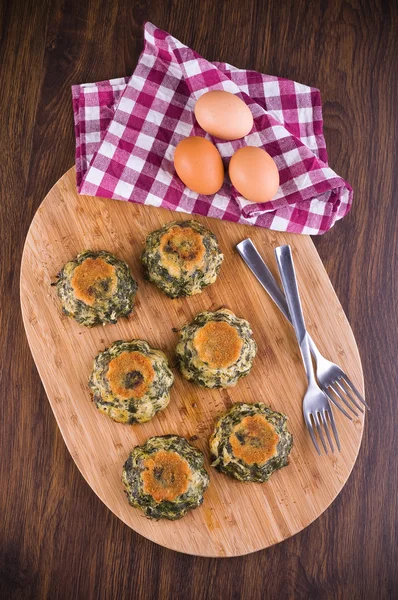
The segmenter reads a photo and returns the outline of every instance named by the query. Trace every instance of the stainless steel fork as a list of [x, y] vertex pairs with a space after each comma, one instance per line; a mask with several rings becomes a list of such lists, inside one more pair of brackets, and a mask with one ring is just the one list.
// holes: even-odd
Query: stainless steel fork
[[[309, 345], [316, 362], [316, 374], [319, 385], [329, 399], [348, 419], [353, 420], [341, 403], [343, 403], [356, 417], [358, 414], [352, 406], [352, 404], [361, 412], [363, 412], [362, 405], [369, 408], [363, 397], [344, 371], [336, 364], [328, 360], [320, 353], [310, 335], [308, 334]], [[261, 284], [287, 319], [291, 322], [289, 311], [284, 295], [270, 271], [250, 239], [245, 239], [236, 246], [238, 252]]]
[[275, 254], [293, 326], [299, 345], [308, 381], [308, 387], [303, 400], [303, 412], [306, 425], [318, 455], [320, 451], [314, 431], [314, 425], [317, 430], [326, 454], [328, 454], [328, 449], [324, 439], [323, 430], [326, 434], [332, 453], [334, 449], [329, 429], [329, 422], [332, 429], [337, 446], [340, 451], [340, 444], [332, 410], [328, 398], [317, 384], [311, 357], [308, 335], [305, 325], [295, 273], [290, 246], [285, 245], [275, 248]]

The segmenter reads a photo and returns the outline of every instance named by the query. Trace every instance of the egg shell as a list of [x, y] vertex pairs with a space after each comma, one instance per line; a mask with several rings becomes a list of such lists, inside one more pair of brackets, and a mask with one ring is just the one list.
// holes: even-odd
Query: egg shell
[[177, 174], [185, 185], [198, 194], [209, 195], [216, 193], [222, 186], [224, 178], [224, 168], [221, 156], [215, 146], [208, 140], [204, 138], [194, 136], [183, 139], [176, 147], [174, 158], [174, 164]]
[[230, 161], [229, 166], [229, 175], [232, 183], [241, 196], [252, 202], [259, 203], [266, 202], [272, 199], [275, 195], [279, 186], [279, 173], [276, 164], [270, 155], [262, 148], [250, 146], [246, 146], [241, 148], [235, 152]]
[[228, 92], [220, 90], [215, 90], [206, 93], [201, 96], [196, 103], [194, 110], [195, 116], [199, 124], [205, 131], [214, 136], [224, 140], [233, 140], [241, 138], [248, 134], [251, 130], [253, 126], [253, 116], [248, 106], [238, 96]]

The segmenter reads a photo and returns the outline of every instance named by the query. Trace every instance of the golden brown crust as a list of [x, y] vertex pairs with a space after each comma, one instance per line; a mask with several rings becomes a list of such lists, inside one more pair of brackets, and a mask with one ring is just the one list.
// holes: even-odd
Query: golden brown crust
[[190, 227], [185, 227], [175, 226], [170, 229], [161, 237], [159, 249], [161, 258], [161, 263], [169, 272], [174, 277], [180, 277], [182, 268], [188, 272], [203, 266], [203, 262], [206, 250], [203, 242], [202, 235]]
[[150, 359], [139, 352], [124, 352], [119, 355], [110, 361], [107, 376], [112, 392], [114, 395], [123, 399], [128, 398], [141, 398], [146, 392], [149, 386], [154, 379], [155, 373]]
[[248, 464], [263, 464], [277, 454], [277, 446], [279, 438], [272, 425], [261, 415], [254, 415], [246, 417], [233, 428], [229, 441], [231, 445], [234, 456]]
[[162, 450], [153, 454], [144, 461], [145, 469], [141, 476], [143, 483], [143, 490], [145, 494], [149, 494], [156, 502], [169, 501], [173, 501], [187, 491], [191, 477], [191, 471], [188, 462], [182, 458], [175, 452]]
[[115, 267], [110, 264], [101, 258], [88, 258], [75, 268], [71, 283], [76, 299], [81, 301], [90, 306], [94, 304], [97, 297], [99, 294], [102, 298], [111, 296], [116, 292], [117, 282]]
[[193, 339], [193, 345], [201, 361], [207, 363], [209, 367], [217, 369], [226, 368], [234, 364], [239, 358], [243, 344], [243, 342], [236, 329], [229, 324], [223, 321], [210, 321], [198, 330]]

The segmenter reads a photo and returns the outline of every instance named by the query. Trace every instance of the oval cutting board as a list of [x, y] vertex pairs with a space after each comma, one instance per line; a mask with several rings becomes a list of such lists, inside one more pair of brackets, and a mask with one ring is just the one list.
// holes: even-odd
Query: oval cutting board
[[[21, 269], [21, 297], [23, 318], [30, 347], [53, 411], [66, 444], [81, 473], [98, 496], [119, 518], [136, 531], [163, 546], [186, 553], [205, 556], [236, 556], [262, 549], [285, 539], [306, 527], [328, 507], [346, 482], [358, 454], [363, 430], [363, 418], [351, 423], [335, 410], [342, 447], [341, 454], [318, 457], [303, 423], [301, 407], [306, 381], [293, 331], [235, 251], [236, 243], [247, 237], [251, 237], [273, 272], [277, 272], [272, 249], [278, 245], [288, 243], [292, 246], [308, 328], [324, 354], [341, 365], [359, 388], [363, 389], [361, 364], [353, 334], [311, 239], [306, 236], [284, 234], [198, 216], [199, 221], [217, 235], [225, 259], [217, 282], [195, 297], [171, 300], [143, 278], [139, 258], [147, 234], [170, 220], [187, 220], [188, 215], [136, 204], [77, 195], [75, 183], [75, 172], [72, 168], [52, 188], [35, 215], [26, 240]], [[208, 390], [185, 381], [175, 369], [175, 381], [169, 406], [149, 423], [131, 426], [116, 423], [98, 411], [90, 400], [87, 382], [95, 355], [118, 339], [141, 338], [166, 352], [172, 365], [177, 336], [172, 328], [179, 328], [203, 310], [214, 310], [224, 305], [250, 322], [258, 345], [258, 353], [251, 373], [232, 389]], [[121, 481], [121, 470], [131, 448], [151, 436], [173, 433], [193, 439], [191, 443], [204, 451], [211, 480], [203, 505], [179, 521], [152, 521], [127, 503]], [[208, 439], [215, 417], [238, 401], [262, 401], [287, 414], [294, 441], [289, 466], [275, 473], [266, 484], [240, 483], [209, 467]], [[89, 329], [62, 315], [55, 288], [50, 286], [63, 264], [88, 247], [94, 250], [106, 249], [127, 261], [139, 286], [136, 308], [131, 316], [113, 325]]]

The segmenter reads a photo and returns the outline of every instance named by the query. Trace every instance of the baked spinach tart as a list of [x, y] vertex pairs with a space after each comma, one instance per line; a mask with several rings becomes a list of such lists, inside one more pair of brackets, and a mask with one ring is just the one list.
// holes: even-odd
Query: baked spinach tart
[[226, 413], [219, 417], [216, 422], [214, 431], [210, 439], [210, 450], [213, 461], [212, 465], [218, 470], [231, 476], [241, 481], [264, 482], [268, 480], [272, 473], [288, 464], [288, 456], [292, 447], [292, 436], [289, 432], [286, 424], [287, 418], [284, 414], [274, 411], [263, 403], [248, 404], [242, 403], [237, 403]]
[[171, 298], [194, 295], [200, 293], [204, 287], [215, 282], [224, 257], [219, 248], [216, 237], [213, 233], [194, 220], [189, 220], [182, 222], [170, 222], [160, 229], [153, 232], [147, 237], [144, 251], [141, 258], [147, 279], [154, 283]]
[[234, 386], [240, 378], [246, 375], [250, 372], [257, 349], [256, 343], [252, 337], [252, 333], [249, 323], [245, 320], [237, 317], [229, 309], [221, 309], [214, 312], [207, 311], [197, 315], [193, 322], [183, 327], [180, 331], [180, 340], [176, 348], [177, 364], [182, 374], [186, 379], [198, 384], [209, 388]]
[[162, 351], [151, 348], [147, 342], [142, 340], [123, 341], [119, 340], [96, 356], [92, 373], [89, 380], [89, 384], [96, 407], [102, 412], [110, 416], [113, 420], [124, 423], [141, 423], [151, 420], [156, 412], [165, 408], [169, 402], [170, 396], [170, 389], [173, 384], [174, 377], [168, 365], [167, 358]]
[[203, 501], [203, 494], [209, 483], [209, 476], [204, 467], [204, 458], [203, 453], [189, 444], [185, 438], [173, 434], [149, 438], [144, 445], [135, 447], [130, 454], [123, 468], [122, 479], [129, 502], [133, 507], [140, 508], [146, 516], [155, 519], [164, 518], [174, 520], [181, 518], [190, 510], [200, 506]]
[[131, 274], [127, 264], [110, 253], [106, 251], [95, 252], [88, 250], [81, 253], [73, 260], [66, 263], [61, 270], [55, 285], [61, 302], [64, 314], [74, 318], [78, 323], [90, 327], [101, 324], [116, 323], [119, 317], [125, 317], [129, 315], [133, 308], [137, 285]]

